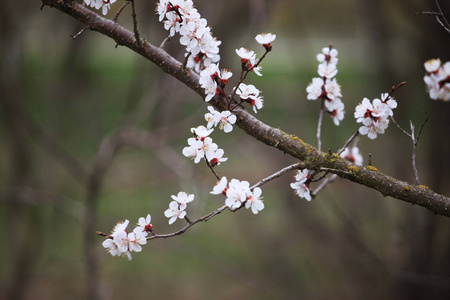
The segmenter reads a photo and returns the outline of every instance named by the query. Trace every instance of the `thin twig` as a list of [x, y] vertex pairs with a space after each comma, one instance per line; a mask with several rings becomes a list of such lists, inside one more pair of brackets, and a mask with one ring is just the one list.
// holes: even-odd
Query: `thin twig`
[[439, 0], [435, 0], [436, 5], [438, 9], [438, 12], [425, 12], [427, 11], [421, 12], [416, 12], [416, 15], [426, 15], [433, 16], [435, 17], [437, 22], [449, 33], [450, 33], [450, 24], [443, 13], [443, 12], [438, 1]]
[[323, 118], [324, 110], [324, 103], [325, 99], [323, 97], [322, 99], [321, 106], [318, 121], [318, 125], [316, 137], [317, 137], [318, 146], [318, 150], [321, 151], [321, 145], [322, 147], [321, 138], [321, 130]]
[[229, 206], [225, 205], [208, 214], [193, 221], [181, 229], [175, 232], [168, 234], [156, 234], [150, 237], [147, 237], [147, 240], [162, 238], [168, 238], [176, 236], [182, 234], [188, 230], [190, 228], [196, 224], [201, 222], [205, 222], [212, 218], [213, 217], [219, 214], [223, 211], [227, 209], [228, 207]]
[[438, 1], [439, 0], [435, 0], [436, 6], [437, 6], [441, 17], [442, 17], [442, 23], [440, 19], [438, 21], [445, 29], [447, 31], [450, 33], [450, 24], [443, 13], [443, 12]]
[[119, 16], [125, 7], [129, 4], [130, 4], [131, 0], [128, 0], [124, 2], [124, 3], [116, 13], [113, 19], [114, 22], [117, 22]]
[[301, 168], [305, 165], [302, 163], [297, 163], [286, 167], [261, 180], [250, 188], [252, 190], [256, 188], [257, 187], [261, 186], [270, 181], [275, 179], [288, 172], [297, 169]]
[[415, 128], [411, 120], [409, 121], [410, 123], [410, 127], [411, 133], [408, 132], [401, 127], [395, 120], [391, 115], [391, 119], [395, 125], [399, 128], [399, 130], [410, 138], [413, 146], [411, 159], [412, 163], [413, 170], [417, 186], [418, 185], [420, 185], [420, 182], [416, 164], [416, 150], [419, 138], [426, 123], [428, 119], [428, 117], [427, 116], [425, 120], [421, 126], [419, 133], [416, 138], [415, 133]]
[[[182, 66], [182, 69], [186, 69], [186, 68], [188, 61], [189, 58], [192, 54], [192, 52], [188, 52], [186, 56]], [[162, 42], [164, 43], [166, 40], [166, 39]], [[169, 36], [168, 38], [170, 38]]]
[[140, 48], [142, 44], [141, 43], [140, 37], [137, 24], [137, 16], [135, 10], [135, 1], [133, 0], [131, 0], [132, 8], [132, 15], [134, 30], [135, 37], [136, 39], [136, 43], [139, 48]]
[[164, 48], [167, 43], [171, 38], [171, 36], [167, 36], [169, 37], [166, 37], [160, 45], [159, 48], [164, 49]]
[[412, 155], [411, 157], [413, 170], [415, 178], [417, 185], [420, 185], [420, 182], [418, 173], [416, 165], [416, 149], [417, 143], [414, 132], [415, 128], [411, 120], [410, 119], [411, 138], [413, 145]]
[[336, 174], [332, 174], [332, 175], [324, 179], [318, 187], [312, 192], [311, 196], [312, 198], [316, 197], [319, 192], [329, 183], [333, 182], [337, 177], [337, 175]]
[[215, 168], [211, 165], [206, 156], [206, 153], [204, 156], [205, 161], [207, 165], [210, 169], [214, 175], [217, 179], [218, 180], [220, 180], [220, 178], [214, 169]]
[[344, 145], [337, 153], [339, 155], [343, 152], [354, 139], [358, 136], [359, 132], [358, 129], [346, 142]]
[[75, 39], [86, 31], [86, 30], [90, 28], [90, 25], [87, 25], [76, 34], [75, 35], [71, 35], [72, 38]]

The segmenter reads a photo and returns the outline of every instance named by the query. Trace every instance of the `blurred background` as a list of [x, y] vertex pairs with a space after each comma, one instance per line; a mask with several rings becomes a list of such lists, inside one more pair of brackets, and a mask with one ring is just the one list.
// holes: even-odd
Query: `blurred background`
[[[71, 37], [83, 28], [82, 24], [57, 10], [46, 7], [40, 11], [41, 1], [5, 1], [0, 12], [1, 98], [0, 141], [0, 299], [153, 299], [362, 299], [450, 299], [450, 219], [394, 199], [354, 183], [337, 179], [310, 202], [295, 196], [289, 185], [295, 173], [290, 173], [263, 186], [265, 208], [258, 216], [245, 209], [234, 213], [226, 212], [176, 238], [151, 241], [130, 261], [108, 255], [101, 245], [103, 238], [95, 234], [96, 230], [108, 233], [118, 221], [129, 219], [132, 224], [150, 212], [155, 233], [170, 233], [186, 225], [180, 220], [170, 227], [163, 213], [174, 195], [182, 190], [197, 195], [187, 214], [192, 220], [223, 205], [223, 197], [210, 195], [215, 179], [205, 165], [194, 163], [182, 155], [191, 128], [205, 123], [206, 104], [196, 94], [138, 55], [96, 32], [86, 31], [74, 41]], [[433, 0], [313, 0], [293, 1], [239, 0], [217, 1], [195, 0], [196, 6], [222, 44], [220, 66], [238, 74], [240, 65], [234, 50], [242, 46], [263, 54], [253, 38], [260, 32], [271, 32], [277, 35], [273, 50], [264, 62], [264, 77], [250, 76], [247, 81], [262, 89], [266, 105], [256, 116], [264, 122], [296, 135], [314, 145], [320, 103], [306, 100], [306, 86], [317, 73], [316, 55], [331, 42], [339, 52], [338, 75], [347, 114], [340, 127], [336, 127], [327, 116], [323, 125], [323, 148], [337, 150], [358, 127], [353, 117], [354, 107], [365, 97], [373, 99], [402, 81], [408, 83], [394, 94], [398, 102], [395, 118], [406, 129], [411, 119], [418, 129], [429, 115], [417, 149], [419, 174], [423, 184], [444, 195], [450, 196], [450, 103], [429, 100], [423, 81], [423, 63], [430, 58], [450, 61], [450, 35], [430, 16], [415, 16], [418, 11], [437, 11]], [[257, 141], [236, 128], [231, 134], [213, 132], [213, 138], [225, 152], [228, 162], [217, 167], [218, 175], [255, 182], [296, 161], [290, 157]], [[373, 140], [362, 137], [359, 143], [366, 164], [371, 153], [372, 164], [385, 173], [412, 183], [414, 179], [410, 161], [412, 144], [392, 123], [386, 133]], [[155, 2], [136, 0], [140, 34], [151, 43], [159, 45], [167, 34], [154, 14]], [[174, 37], [165, 49], [180, 61], [184, 50]], [[119, 18], [120, 23], [131, 29], [131, 7], [127, 7]], [[450, 1], [441, 0], [442, 11], [450, 18]], [[123, 2], [119, 0], [111, 7], [110, 19]]]

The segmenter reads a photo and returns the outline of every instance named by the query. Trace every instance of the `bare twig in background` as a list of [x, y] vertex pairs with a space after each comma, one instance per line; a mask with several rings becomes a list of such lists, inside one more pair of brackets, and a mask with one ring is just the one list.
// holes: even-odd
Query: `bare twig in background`
[[436, 5], [438, 10], [437, 12], [417, 12], [416, 15], [424, 15], [435, 16], [437, 22], [450, 34], [450, 24], [443, 13], [438, 0], [435, 0]]
[[412, 163], [413, 170], [415, 177], [416, 183], [420, 186], [420, 182], [416, 164], [416, 150], [419, 139], [423, 129], [428, 120], [428, 116], [422, 124], [418, 134], [419, 135], [415, 136], [415, 128], [411, 120], [410, 121], [409, 120], [411, 133], [409, 133], [405, 130], [397, 123], [393, 117], [391, 117], [391, 119], [396, 126], [406, 135], [410, 138], [413, 146], [411, 159]]

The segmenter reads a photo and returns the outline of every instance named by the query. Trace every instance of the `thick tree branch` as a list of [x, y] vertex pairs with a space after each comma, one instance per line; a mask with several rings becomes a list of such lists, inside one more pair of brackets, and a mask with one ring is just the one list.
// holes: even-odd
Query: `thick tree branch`
[[[356, 182], [378, 191], [384, 195], [422, 206], [438, 214], [450, 216], [450, 198], [436, 193], [426, 187], [413, 185], [383, 174], [373, 167], [362, 167], [354, 165], [334, 154], [330, 154], [322, 152], [293, 135], [288, 134], [279, 129], [268, 126], [251, 115], [241, 107], [237, 107], [234, 111], [238, 119], [237, 125], [246, 132], [267, 145], [274, 147], [302, 161], [308, 169], [314, 170], [327, 169], [343, 178]], [[97, 31], [111, 38], [118, 44], [128, 47], [157, 65], [165, 72], [176, 78], [198, 94], [203, 98], [205, 95], [199, 83], [199, 76], [182, 68], [182, 64], [160, 48], [154, 46], [142, 39], [140, 48], [136, 41], [135, 34], [116, 23], [100, 16], [81, 5], [69, 0], [43, 0], [44, 4], [55, 8], [73, 17], [88, 26], [90, 30]], [[217, 97], [209, 102], [221, 110], [226, 109], [226, 101]]]

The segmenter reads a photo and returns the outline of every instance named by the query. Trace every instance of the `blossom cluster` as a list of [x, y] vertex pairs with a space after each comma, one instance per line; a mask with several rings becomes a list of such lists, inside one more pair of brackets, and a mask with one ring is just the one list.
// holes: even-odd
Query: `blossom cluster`
[[450, 61], [442, 65], [440, 59], [431, 59], [424, 63], [424, 66], [426, 71], [426, 75], [424, 76], [424, 80], [427, 86], [428, 91], [431, 99], [435, 100], [439, 99], [445, 101], [450, 101]]
[[205, 119], [208, 123], [207, 124], [207, 128], [209, 129], [218, 125], [219, 125], [219, 129], [225, 131], [223, 132], [228, 133], [233, 130], [233, 126], [238, 118], [229, 111], [225, 111], [219, 112], [215, 110], [212, 106], [208, 106], [209, 113], [205, 113]]
[[257, 110], [261, 109], [263, 107], [264, 101], [263, 97], [260, 95], [261, 91], [257, 89], [254, 85], [241, 83], [238, 87], [236, 91], [236, 94], [240, 96], [241, 101], [246, 102], [247, 102], [252, 106], [255, 113], [257, 113]]
[[228, 82], [229, 78], [231, 78], [232, 74], [231, 72], [225, 69], [219, 70], [218, 64], [211, 64], [200, 72], [200, 77], [199, 82], [201, 86], [205, 91], [206, 96], [204, 101], [208, 102], [216, 95], [220, 94], [221, 90], [225, 87]]
[[110, 9], [111, 4], [112, 4], [117, 1], [115, 0], [84, 0], [84, 2], [85, 4], [98, 10], [101, 8], [102, 8], [102, 12], [104, 16], [105, 15], [107, 14], [109, 9]]
[[139, 252], [143, 250], [141, 246], [147, 243], [147, 239], [146, 238], [149, 232], [153, 231], [153, 227], [151, 224], [151, 217], [149, 213], [146, 218], [141, 217], [136, 227], [129, 233], [126, 229], [129, 223], [129, 220], [126, 220], [117, 224], [113, 229], [109, 237], [103, 241], [102, 246], [113, 256], [118, 256], [122, 255], [128, 257], [129, 260], [132, 260], [131, 251]]
[[214, 190], [209, 193], [217, 195], [221, 194], [226, 196], [225, 203], [230, 209], [234, 210], [239, 208], [244, 204], [246, 209], [251, 208], [252, 212], [256, 214], [264, 208], [264, 204], [261, 197], [262, 191], [258, 186], [252, 190], [248, 181], [240, 181], [236, 179], [232, 179], [228, 184], [227, 177], [222, 177], [216, 184], [213, 189]]
[[367, 135], [371, 139], [375, 139], [377, 136], [377, 134], [383, 134], [387, 128], [389, 124], [389, 117], [393, 117], [393, 109], [397, 107], [397, 101], [387, 93], [383, 93], [381, 96], [381, 99], [376, 98], [371, 102], [368, 98], [364, 98], [362, 102], [357, 106], [356, 105], [354, 116], [356, 119], [357, 123], [362, 123], [362, 125], [359, 129], [359, 133], [363, 135]]
[[213, 143], [213, 140], [209, 136], [213, 129], [208, 129], [204, 126], [199, 126], [195, 128], [191, 128], [191, 132], [194, 133], [194, 137], [188, 139], [188, 146], [183, 149], [182, 152], [184, 156], [194, 159], [194, 163], [199, 163], [203, 158], [213, 167], [228, 159], [223, 157], [224, 153], [223, 149], [219, 149], [216, 143]]
[[211, 29], [207, 25], [207, 20], [202, 17], [194, 6], [192, 0], [162, 0], [157, 3], [156, 12], [159, 16], [159, 21], [164, 23], [164, 28], [169, 31], [169, 36], [171, 37], [178, 33], [180, 34], [180, 43], [186, 47], [187, 67], [199, 72], [205, 67], [220, 60], [219, 49], [221, 42], [212, 36]]
[[[257, 60], [255, 52], [242, 47], [238, 49], [236, 49], [236, 53], [240, 58], [241, 65], [243, 70], [252, 72], [252, 71], [259, 76], [262, 76], [261, 72], [262, 68], [262, 66], [258, 64], [258, 60]], [[258, 36], [254, 38], [258, 40], [259, 34]]]
[[177, 218], [182, 219], [186, 217], [186, 213], [185, 209], [186, 209], [188, 203], [193, 201], [194, 199], [194, 195], [192, 194], [188, 194], [184, 192], [179, 192], [176, 196], [172, 195], [171, 197], [174, 201], [170, 202], [169, 207], [164, 213], [167, 218], [169, 218], [169, 224], [173, 224], [177, 219]]
[[299, 170], [295, 176], [295, 182], [290, 184], [291, 188], [294, 189], [296, 195], [309, 201], [311, 201], [311, 197], [309, 185], [311, 181], [308, 169], [304, 169], [301, 171]]
[[318, 67], [318, 73], [320, 77], [313, 78], [311, 83], [306, 88], [308, 100], [315, 100], [322, 98], [324, 102], [324, 106], [332, 118], [337, 127], [344, 118], [344, 104], [341, 99], [342, 95], [340, 86], [337, 82], [335, 77], [338, 71], [336, 66], [338, 61], [337, 55], [338, 51], [330, 46], [322, 49], [322, 53], [317, 54], [317, 59], [320, 63]]

